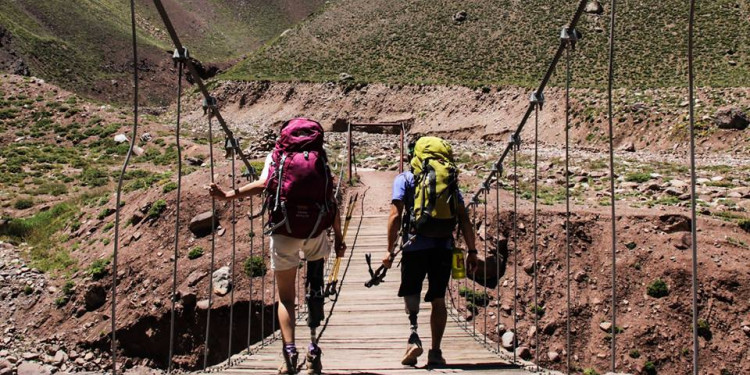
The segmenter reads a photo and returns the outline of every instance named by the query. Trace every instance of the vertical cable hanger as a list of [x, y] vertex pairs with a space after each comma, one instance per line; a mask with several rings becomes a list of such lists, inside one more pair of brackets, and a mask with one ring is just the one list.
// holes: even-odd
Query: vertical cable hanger
[[699, 352], [698, 329], [698, 300], [697, 296], [698, 286], [698, 268], [697, 235], [696, 192], [696, 172], [695, 149], [695, 103], [694, 80], [694, 58], [693, 54], [694, 46], [695, 0], [690, 0], [688, 35], [688, 69], [689, 103], [690, 169], [691, 167], [691, 227], [692, 269], [692, 299], [693, 353], [692, 357], [693, 365], [693, 374], [698, 375], [699, 371]]
[[[213, 285], [213, 276], [215, 265], [216, 219], [215, 220], [216, 210], [216, 200], [212, 195], [211, 199], [212, 207], [211, 238], [211, 251], [210, 268], [208, 284], [208, 305], [206, 321], [206, 331], [204, 352], [203, 369], [207, 368], [208, 364], [210, 329], [212, 303]], [[216, 98], [210, 97], [204, 101], [204, 110], [208, 116], [210, 171], [210, 183], [214, 184], [214, 176], [213, 133], [213, 110], [216, 106]]]
[[[231, 218], [232, 240], [232, 247], [230, 271], [231, 288], [230, 293], [230, 307], [229, 330], [227, 363], [231, 366], [233, 330], [234, 324], [234, 308], [235, 274], [236, 250], [236, 200], [231, 200]], [[236, 179], [236, 164], [235, 166], [236, 153], [239, 146], [237, 139], [228, 139], [226, 141], [230, 148], [231, 158], [232, 189], [237, 192]]]
[[[267, 272], [264, 273], [261, 279], [261, 347], [264, 347], [266, 344], [265, 331], [265, 307], [266, 285]], [[265, 266], [265, 217], [261, 214], [261, 251], [260, 256]], [[261, 207], [263, 203], [261, 200]]]
[[615, 39], [616, 11], [616, 0], [611, 0], [611, 21], [610, 19], [608, 82], [608, 119], [609, 141], [609, 161], [611, 208], [612, 233], [611, 240], [612, 272], [611, 276], [612, 290], [612, 296], [611, 307], [612, 311], [611, 340], [611, 372], [616, 372], [616, 323], [617, 307], [616, 284], [616, 244], [617, 238], [616, 227], [616, 206], [615, 185], [614, 162], [614, 141], [613, 118], [613, 93], [614, 71]]
[[484, 201], [483, 205], [484, 207], [484, 261], [483, 280], [484, 292], [483, 296], [486, 300], [482, 301], [484, 313], [483, 312], [484, 318], [484, 344], [487, 345], [487, 325], [488, 305], [487, 280], [487, 276], [488, 242], [489, 240], [487, 235], [488, 233], [488, 224], [489, 226], [487, 204], [489, 186], [485, 186], [484, 193]]
[[569, 159], [570, 139], [569, 135], [570, 127], [570, 87], [572, 74], [571, 69], [572, 52], [574, 51], [576, 42], [581, 39], [581, 35], [577, 30], [564, 27], [561, 32], [561, 39], [567, 42], [566, 54], [565, 87], [565, 186], [566, 211], [565, 228], [566, 285], [566, 374], [570, 373], [571, 366], [570, 362], [572, 349], [571, 344], [571, 271], [570, 259], [571, 255], [570, 230], [571, 226], [570, 215], [570, 176]]
[[[252, 334], [252, 326], [253, 306], [252, 302], [253, 294], [253, 277], [252, 273], [248, 275], [249, 286], [248, 309], [248, 320], [247, 343], [247, 350], [249, 351], [251, 346]], [[254, 239], [255, 235], [254, 226], [254, 201], [253, 197], [250, 197], [250, 242], [250, 261], [252, 262], [254, 250]]]
[[518, 294], [518, 170], [517, 153], [520, 146], [520, 137], [512, 136], [511, 143], [513, 158], [514, 177], [513, 182], [513, 228], [512, 226], [514, 268], [513, 275], [514, 279], [513, 294], [513, 340], [512, 344], [513, 348], [513, 364], [517, 363], [517, 352], [515, 349], [517, 341], [517, 334], [518, 314], [517, 310], [518, 306], [517, 300]]
[[534, 306], [533, 310], [535, 332], [534, 336], [535, 342], [535, 359], [537, 370], [539, 369], [539, 328], [538, 320], [539, 316], [538, 293], [538, 276], [539, 268], [537, 259], [538, 245], [538, 161], [538, 151], [539, 137], [538, 133], [539, 123], [539, 111], [543, 105], [544, 101], [544, 95], [536, 92], [532, 92], [530, 100], [534, 105], [535, 124], [534, 131], [534, 182], [533, 213], [533, 244], [532, 248], [533, 252], [533, 294]]
[[175, 133], [177, 152], [178, 175], [177, 178], [175, 226], [174, 245], [172, 285], [170, 323], [169, 355], [167, 372], [171, 373], [173, 366], [176, 312], [175, 308], [177, 297], [177, 280], [179, 253], [180, 210], [181, 204], [182, 157], [180, 140], [181, 122], [182, 81], [184, 69], [184, 60], [188, 55], [187, 49], [183, 47], [183, 51], [175, 50], [173, 57], [178, 71], [176, 124]]
[[[495, 218], [496, 234], [496, 274], [497, 280], [496, 291], [496, 295], [498, 299], [497, 304], [496, 321], [498, 325], [500, 322], [500, 316], [501, 305], [499, 300], [500, 298], [500, 238], [501, 234], [500, 219], [500, 197], [499, 193], [500, 189], [500, 179], [502, 175], [502, 165], [498, 166], [496, 163], [493, 168], [496, 173], [495, 196], [495, 210], [496, 214]], [[497, 347], [497, 353], [500, 354], [500, 344], [501, 342], [500, 337], [498, 334]], [[506, 266], [507, 264], [507, 257], [506, 259]]]
[[138, 107], [139, 85], [138, 59], [135, 8], [135, 1], [130, 0], [131, 18], [132, 45], [133, 57], [133, 73], [134, 87], [133, 104], [134, 110], [133, 112], [134, 120], [129, 148], [119, 176], [116, 194], [115, 215], [114, 248], [113, 255], [111, 309], [111, 343], [112, 371], [113, 375], [117, 375], [117, 368], [116, 313], [118, 265], [120, 216], [122, 188], [125, 173], [133, 153], [138, 127]]

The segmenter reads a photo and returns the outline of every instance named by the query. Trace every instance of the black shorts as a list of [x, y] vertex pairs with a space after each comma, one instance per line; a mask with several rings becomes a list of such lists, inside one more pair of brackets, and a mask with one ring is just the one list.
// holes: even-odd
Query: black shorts
[[421, 293], [423, 282], [427, 275], [428, 281], [428, 290], [424, 299], [427, 303], [435, 299], [445, 298], [447, 287], [451, 276], [452, 264], [452, 251], [449, 249], [426, 249], [402, 253], [401, 270], [401, 281], [398, 296], [402, 297]]

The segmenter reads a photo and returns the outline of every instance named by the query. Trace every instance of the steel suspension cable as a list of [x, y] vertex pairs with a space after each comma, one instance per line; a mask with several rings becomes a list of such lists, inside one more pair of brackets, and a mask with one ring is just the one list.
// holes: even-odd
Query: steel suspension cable
[[113, 375], [117, 375], [117, 355], [116, 351], [117, 347], [116, 334], [116, 297], [118, 272], [119, 236], [122, 187], [125, 173], [133, 153], [138, 127], [138, 106], [139, 84], [137, 42], [135, 8], [135, 0], [130, 0], [133, 62], [134, 95], [133, 103], [134, 109], [133, 113], [134, 119], [131, 138], [128, 151], [119, 176], [116, 194], [115, 213], [115, 224], [112, 277], [111, 312], [111, 343], [112, 371]]
[[[501, 233], [500, 222], [500, 197], [499, 193], [500, 189], [500, 178], [502, 174], [498, 172], [495, 186], [496, 220], [495, 219], [496, 231], [496, 276], [497, 280], [496, 291], [496, 295], [498, 299], [496, 308], [497, 308], [496, 316], [497, 318], [496, 323], [500, 324], [500, 313], [501, 305], [499, 300], [500, 298], [500, 237]], [[498, 333], [497, 348], [497, 353], [500, 354], [500, 336]], [[507, 257], [506, 259], [506, 266], [507, 264]]]
[[[231, 200], [231, 213], [232, 245], [230, 272], [231, 287], [230, 292], [230, 309], [228, 341], [228, 349], [227, 362], [231, 365], [232, 350], [234, 308], [235, 275], [236, 247], [236, 200]], [[239, 145], [232, 143], [231, 160], [232, 189], [237, 192], [236, 179], [236, 167], [235, 163], [236, 155], [236, 150]]]
[[513, 348], [513, 363], [517, 363], [517, 352], [515, 349], [517, 341], [517, 337], [518, 332], [517, 328], [518, 318], [517, 304], [518, 290], [518, 221], [518, 206], [517, 202], [518, 194], [518, 169], [517, 154], [519, 145], [518, 142], [518, 138], [514, 138], [512, 147], [514, 175], [513, 190], [513, 225], [512, 229], [513, 233], [513, 247], [514, 267], [513, 278], [514, 276], [513, 307], [513, 340], [512, 344]]
[[[212, 205], [211, 236], [211, 251], [210, 268], [208, 284], [208, 305], [206, 321], [206, 328], [204, 354], [203, 368], [204, 372], [208, 365], [209, 344], [212, 303], [213, 285], [213, 276], [215, 264], [216, 221], [215, 217], [216, 213], [216, 200], [212, 195], [211, 200]], [[210, 175], [210, 181], [212, 185], [214, 181], [213, 128], [212, 122], [214, 104], [209, 100], [207, 101], [208, 109], [209, 139]]]
[[690, 0], [688, 35], [688, 67], [689, 101], [690, 144], [691, 186], [691, 227], [692, 269], [692, 309], [693, 341], [693, 374], [697, 375], [699, 371], [699, 352], [698, 329], [698, 300], [697, 296], [698, 284], [697, 220], [696, 207], [696, 172], [695, 149], [695, 104], [694, 81], [694, 58], [693, 54], [694, 46], [695, 0]]
[[617, 329], [616, 321], [617, 309], [616, 286], [616, 243], [617, 239], [616, 226], [616, 204], [614, 162], [614, 141], [613, 118], [613, 93], [614, 71], [615, 43], [616, 7], [616, 0], [611, 0], [609, 40], [609, 55], [608, 78], [608, 113], [609, 147], [609, 161], [610, 183], [612, 234], [611, 238], [612, 272], [611, 278], [612, 288], [612, 296], [611, 307], [612, 311], [611, 338], [611, 372], [616, 373], [616, 335]]
[[483, 279], [484, 293], [483, 295], [484, 299], [482, 302], [484, 308], [483, 316], [484, 314], [484, 344], [487, 345], [487, 325], [488, 305], [489, 305], [487, 289], [487, 268], [488, 242], [489, 240], [487, 235], [488, 233], [488, 224], [489, 226], [488, 217], [487, 202], [488, 196], [487, 189], [484, 190], [484, 204], [483, 202], [484, 210], [484, 262]]
[[539, 364], [539, 343], [538, 320], [539, 311], [538, 298], [538, 292], [537, 277], [539, 270], [537, 259], [538, 242], [538, 214], [537, 210], [538, 202], [538, 131], [538, 117], [539, 107], [538, 103], [535, 107], [534, 149], [534, 187], [533, 210], [533, 244], [532, 248], [533, 252], [533, 291], [534, 306], [533, 310], [535, 333], [535, 360], [538, 370]]
[[[472, 318], [472, 336], [476, 338], [476, 316], [475, 316], [478, 311], [476, 304], [476, 266], [472, 273], [472, 292], [471, 296], [472, 306], [472, 310], [471, 314]], [[477, 214], [477, 205], [473, 203], [472, 226], [473, 226], [472, 230], [476, 232]]]
[[177, 61], [178, 69], [177, 108], [175, 135], [176, 139], [177, 153], [178, 174], [177, 178], [175, 226], [174, 247], [174, 257], [173, 266], [171, 303], [170, 322], [170, 336], [168, 366], [168, 373], [171, 373], [173, 366], [175, 331], [176, 309], [175, 308], [177, 296], [177, 276], [178, 270], [179, 248], [180, 215], [181, 199], [182, 161], [180, 138], [181, 124], [181, 109], [182, 87], [182, 82], [184, 66], [182, 61]]
[[565, 231], [566, 263], [566, 286], [567, 290], [566, 295], [566, 307], [567, 311], [566, 316], [566, 373], [570, 374], [571, 342], [571, 324], [570, 320], [571, 312], [571, 275], [570, 254], [571, 250], [570, 235], [570, 229], [571, 225], [570, 216], [570, 175], [569, 162], [570, 158], [569, 153], [570, 107], [570, 102], [571, 62], [571, 51], [572, 45], [570, 45], [566, 52], [566, 75], [565, 98], [565, 174], [566, 178], [565, 185], [566, 211]]
[[[252, 301], [253, 295], [253, 275], [251, 272], [248, 276], [249, 284], [248, 311], [248, 321], [247, 344], [247, 350], [249, 351], [251, 346], [252, 334], [252, 319], [253, 305]], [[254, 240], [255, 236], [254, 225], [254, 200], [251, 195], [250, 200], [250, 262], [253, 262], [254, 250]]]

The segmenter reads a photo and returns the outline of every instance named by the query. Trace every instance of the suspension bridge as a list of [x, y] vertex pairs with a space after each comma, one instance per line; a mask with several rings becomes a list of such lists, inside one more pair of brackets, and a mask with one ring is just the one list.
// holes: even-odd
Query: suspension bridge
[[[538, 349], [529, 363], [488, 339], [490, 308], [485, 309], [469, 323], [459, 311], [468, 309], [454, 302], [445, 341], [448, 366], [439, 369], [407, 368], [397, 365], [405, 343], [406, 319], [401, 301], [395, 297], [398, 277], [394, 271], [389, 279], [374, 290], [364, 288], [366, 269], [362, 254], [370, 252], [381, 254], [385, 243], [385, 217], [360, 210], [346, 239], [350, 249], [336, 294], [327, 306], [328, 318], [321, 334], [325, 372], [331, 374], [409, 374], [429, 371], [443, 373], [468, 372], [480, 374], [521, 374], [540, 370], [537, 366], [540, 362]], [[569, 92], [576, 45], [583, 36], [575, 29], [588, 1], [581, 0], [569, 22], [561, 29], [559, 45], [537, 89], [530, 93], [529, 107], [485, 179], [470, 199], [469, 206], [475, 219], [480, 216], [489, 222], [487, 207], [494, 194], [495, 213], [500, 211], [500, 182], [507, 165], [517, 166], [517, 152], [527, 143], [534, 149], [533, 242], [531, 249], [536, 266], [538, 247], [538, 141], [538, 118], [544, 104], [544, 91], [559, 62], [564, 59], [566, 83], [565, 108], [565, 176], [569, 179]], [[616, 262], [617, 258], [617, 229], [613, 140], [614, 136], [612, 90], [615, 79], [614, 72], [616, 45], [616, 0], [610, 2], [608, 99], [609, 163], [611, 210], [611, 304], [609, 311], [611, 323], [610, 372], [619, 372], [618, 364], [617, 327], [618, 307]], [[274, 373], [281, 359], [278, 341], [280, 335], [274, 328], [261, 340], [236, 355], [228, 355], [226, 361], [214, 366], [208, 364], [212, 289], [208, 289], [209, 305], [206, 327], [206, 341], [203, 371], [230, 374], [251, 374]], [[696, 192], [694, 116], [693, 38], [695, 3], [690, 0], [688, 40], [688, 70], [690, 153], [691, 186], [692, 310], [692, 374], [699, 374], [697, 277]], [[175, 47], [174, 59], [178, 66], [178, 90], [176, 135], [179, 149], [181, 99], [183, 71], [191, 74], [204, 98], [204, 109], [208, 115], [209, 134], [213, 134], [213, 120], [217, 120], [230, 145], [236, 145], [233, 134], [222, 117], [217, 103], [199, 77], [161, 1], [153, 0]], [[570, 195], [570, 181], [566, 181], [565, 249], [567, 290], [566, 323], [566, 348], [563, 361], [565, 373], [575, 372], [571, 364], [571, 344]], [[117, 192], [113, 271], [111, 335], [113, 374], [119, 371], [116, 305], [121, 193], [122, 175]], [[518, 173], [514, 171], [512, 181], [513, 200], [501, 204], [513, 207], [512, 253], [515, 258], [520, 250], [517, 245]], [[138, 128], [138, 70], [134, 69], [134, 121], [132, 142], [122, 170], [123, 175], [128, 167]], [[131, 13], [134, 61], [137, 61], [135, 0], [131, 0]], [[521, 132], [533, 118], [535, 140], [521, 140]], [[242, 151], [231, 147], [254, 177], [255, 172]], [[538, 314], [534, 314], [534, 347], [539, 348], [539, 330]], [[533, 305], [538, 307], [539, 290], [535, 271], [533, 277]], [[423, 306], [420, 325], [428, 328], [429, 306]], [[169, 359], [169, 372], [172, 368], [174, 328], [172, 324]], [[211, 174], [213, 183], [213, 139], [209, 139]], [[298, 303], [297, 319], [302, 320], [305, 315], [303, 303]], [[484, 321], [484, 330], [477, 330], [474, 321]], [[178, 264], [175, 260], [174, 284], [176, 292]], [[483, 253], [487, 260], [489, 243], [485, 239]], [[513, 308], [515, 312], [518, 290], [513, 291]], [[452, 297], [459, 287], [455, 283], [450, 286]], [[513, 278], [516, 279], [518, 262], [514, 261]], [[384, 194], [380, 186], [369, 194]], [[472, 289], [488, 287], [473, 282]], [[178, 206], [176, 226], [181, 227]], [[179, 251], [179, 244], [175, 238], [175, 256]], [[518, 314], [513, 312], [515, 332]], [[211, 273], [214, 267], [212, 247]], [[234, 208], [232, 222], [236, 221]], [[233, 177], [235, 167], [232, 157]]]

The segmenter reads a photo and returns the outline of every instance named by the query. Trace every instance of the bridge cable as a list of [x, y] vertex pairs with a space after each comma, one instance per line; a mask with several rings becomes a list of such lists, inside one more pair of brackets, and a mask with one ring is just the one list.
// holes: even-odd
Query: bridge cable
[[694, 46], [695, 0], [690, 0], [689, 22], [688, 29], [688, 70], [689, 94], [690, 147], [691, 181], [691, 226], [692, 268], [692, 303], [693, 347], [693, 374], [697, 375], [699, 371], [699, 352], [698, 329], [698, 303], [697, 292], [698, 288], [697, 231], [696, 196], [696, 172], [695, 149], [695, 105], [693, 53]]
[[571, 324], [570, 320], [571, 312], [571, 269], [570, 260], [571, 254], [570, 231], [571, 227], [570, 214], [570, 180], [569, 163], [570, 159], [569, 154], [570, 107], [571, 58], [572, 43], [566, 51], [566, 75], [565, 98], [565, 173], [566, 179], [565, 183], [566, 205], [565, 239], [566, 253], [566, 277], [567, 297], [566, 306], [567, 310], [566, 317], [566, 373], [570, 375], [571, 341]]
[[[208, 365], [210, 329], [212, 302], [213, 286], [213, 276], [215, 264], [216, 222], [216, 199], [212, 195], [211, 200], [212, 205], [211, 234], [211, 251], [210, 268], [208, 284], [208, 304], [206, 322], [205, 344], [204, 353], [203, 370], [205, 371]], [[215, 99], [208, 99], [206, 102], [208, 117], [210, 170], [210, 181], [213, 185], [214, 181], [213, 130], [213, 109], [215, 106]]]
[[534, 188], [533, 211], [533, 291], [534, 306], [533, 310], [535, 333], [535, 360], [538, 371], [539, 365], [539, 340], [538, 319], [539, 313], [537, 276], [539, 271], [539, 267], [537, 262], [538, 238], [538, 215], [537, 211], [538, 201], [538, 130], [538, 121], [539, 105], [535, 105], [535, 117], [534, 140]]
[[137, 42], [135, 10], [135, 0], [130, 0], [133, 61], [134, 99], [133, 103], [134, 109], [133, 113], [134, 119], [131, 138], [128, 151], [119, 176], [116, 195], [115, 214], [114, 251], [113, 250], [112, 287], [111, 318], [111, 343], [112, 371], [113, 375], [117, 375], [116, 312], [116, 299], [118, 268], [119, 237], [120, 219], [122, 187], [125, 173], [133, 153], [138, 126], [138, 106], [139, 80], [138, 65]]
[[[476, 316], [475, 316], [478, 311], [476, 304], [476, 266], [472, 273], [472, 292], [471, 297], [472, 305], [472, 309], [471, 313], [472, 317], [472, 336], [476, 338]], [[476, 225], [477, 223], [477, 206], [475, 201], [473, 205], [473, 216], [472, 220], [473, 230], [476, 231], [477, 229]]]
[[[500, 222], [500, 178], [502, 174], [500, 171], [497, 176], [495, 187], [496, 218], [495, 222], [496, 230], [496, 276], [497, 282], [496, 287], [497, 309], [496, 317], [498, 325], [500, 321], [500, 311], [501, 305], [499, 300], [500, 298], [500, 237], [501, 233]], [[497, 353], [500, 354], [500, 336], [498, 333], [497, 348]], [[495, 164], [495, 168], [499, 168]], [[506, 266], [507, 264], [507, 256], [506, 258]]]
[[[230, 278], [231, 282], [230, 287], [230, 313], [229, 322], [228, 345], [227, 363], [231, 366], [233, 329], [234, 325], [234, 306], [235, 276], [236, 254], [236, 200], [232, 199], [231, 203], [232, 249], [230, 271]], [[227, 140], [230, 142], [231, 152], [231, 165], [232, 187], [233, 191], [237, 191], [236, 180], [236, 167], [235, 163], [236, 155], [236, 151], [239, 146], [230, 140]]]
[[488, 186], [484, 191], [484, 204], [483, 202], [484, 210], [484, 260], [483, 281], [484, 291], [482, 303], [484, 312], [483, 311], [484, 319], [484, 344], [487, 345], [487, 318], [488, 312], [487, 306], [489, 305], [487, 289], [487, 268], [488, 242], [489, 240], [487, 235], [488, 233], [488, 228], [489, 224], [488, 219], [487, 203], [488, 195]]
[[513, 340], [512, 345], [513, 349], [513, 363], [517, 363], [517, 352], [515, 349], [517, 341], [518, 327], [517, 296], [518, 298], [518, 242], [518, 201], [518, 170], [517, 153], [520, 146], [519, 137], [513, 137], [511, 143], [512, 143], [513, 165], [514, 170], [513, 193], [513, 227], [512, 227], [514, 267], [513, 278], [514, 276], [513, 309]]
[[179, 248], [180, 215], [181, 199], [182, 165], [181, 147], [180, 142], [181, 118], [182, 82], [184, 67], [183, 61], [177, 61], [178, 77], [176, 121], [176, 128], [175, 133], [177, 149], [177, 160], [178, 166], [175, 227], [174, 246], [174, 259], [173, 264], [171, 305], [170, 320], [170, 333], [168, 365], [167, 373], [171, 373], [173, 366], [172, 360], [174, 353], [175, 329], [176, 311], [175, 307], [177, 298], [177, 276], [178, 270]]
[[608, 78], [608, 113], [609, 147], [609, 161], [611, 208], [612, 233], [611, 237], [612, 267], [611, 275], [612, 291], [612, 299], [611, 303], [612, 313], [612, 322], [610, 331], [611, 335], [611, 372], [616, 373], [616, 334], [617, 330], [616, 319], [617, 312], [616, 289], [616, 244], [617, 238], [616, 227], [616, 208], [614, 158], [613, 101], [613, 93], [614, 71], [616, 8], [616, 0], [611, 0], [611, 15], [609, 35], [609, 55]]
[[[253, 273], [248, 274], [249, 286], [248, 309], [248, 320], [247, 343], [247, 351], [249, 352], [251, 346], [252, 334], [252, 318], [253, 306], [252, 302], [253, 292]], [[254, 200], [252, 196], [250, 198], [250, 235], [250, 259], [249, 257], [250, 262], [253, 262], [254, 254], [254, 240], [255, 236], [254, 225]]]

